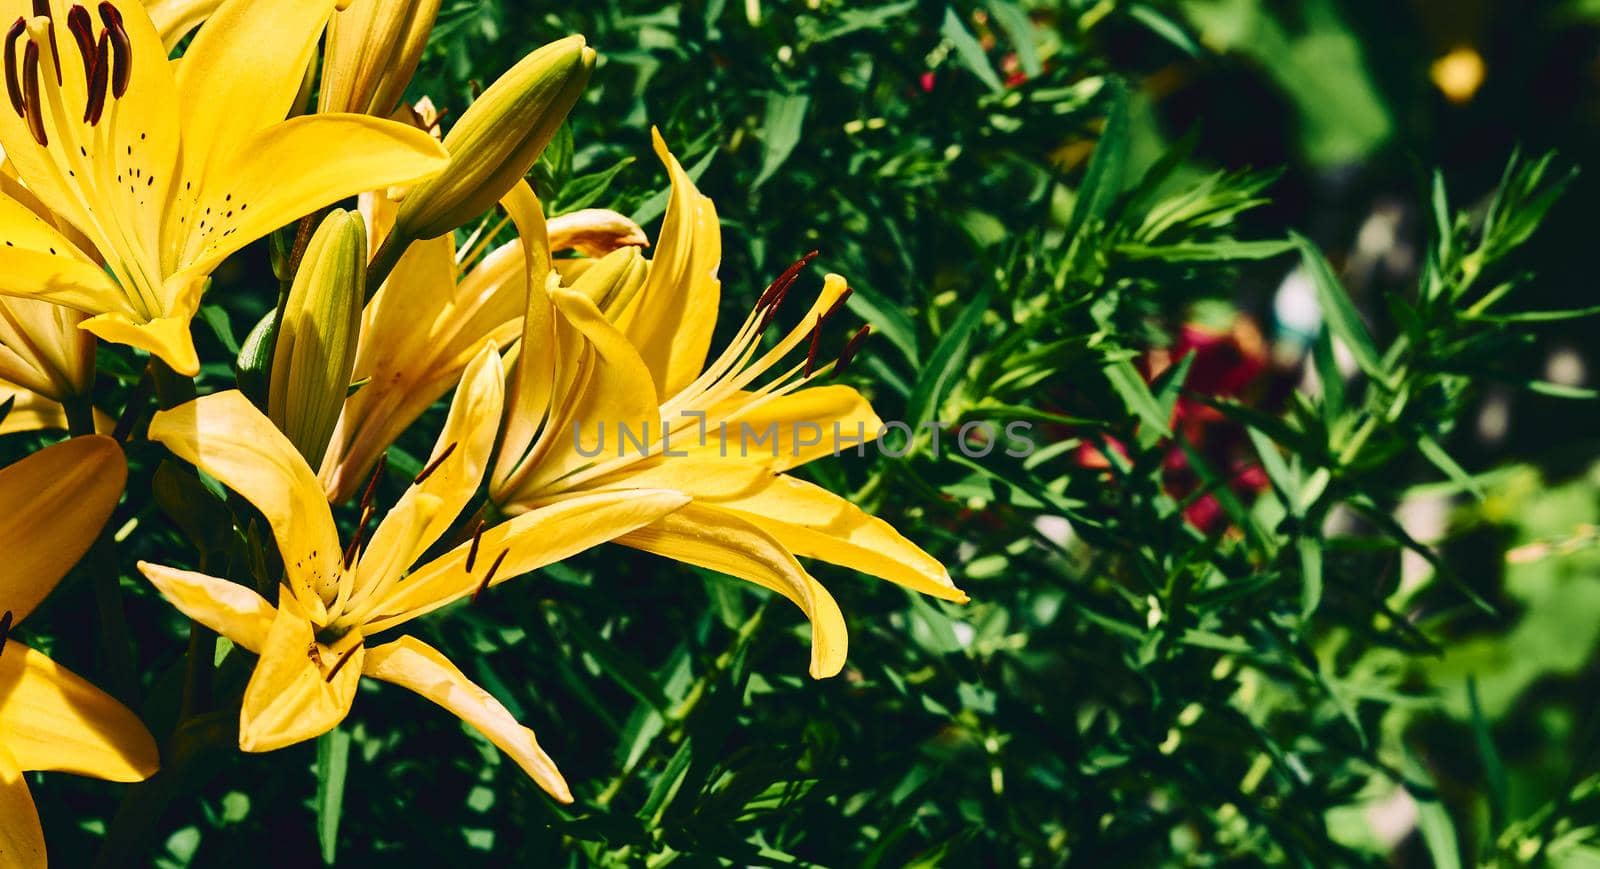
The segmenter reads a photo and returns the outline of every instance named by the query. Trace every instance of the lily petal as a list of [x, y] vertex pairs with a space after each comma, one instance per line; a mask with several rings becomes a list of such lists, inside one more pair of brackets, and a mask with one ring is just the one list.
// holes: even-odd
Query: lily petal
[[808, 388], [777, 396], [756, 396], [744, 392], [713, 409], [709, 415], [727, 420], [727, 429], [707, 438], [705, 445], [687, 449], [691, 454], [709, 452], [722, 456], [758, 459], [781, 472], [825, 456], [836, 456], [859, 448], [877, 437], [883, 424], [864, 397], [856, 390], [843, 384]]
[[532, 730], [519, 724], [507, 709], [489, 693], [472, 682], [441, 653], [419, 640], [407, 636], [368, 651], [365, 674], [409, 689], [445, 708], [475, 728], [514, 760], [542, 789], [563, 803], [571, 803], [574, 797], [553, 761], [539, 745]]
[[191, 31], [212, 14], [221, 4], [222, 0], [145, 0], [145, 6], [165, 48], [170, 52]]
[[678, 492], [659, 490], [633, 490], [629, 491], [578, 496], [524, 513], [481, 533], [475, 558], [469, 542], [420, 567], [400, 583], [373, 611], [381, 614], [368, 622], [365, 633], [375, 634], [472, 594], [488, 581], [491, 587], [613, 539], [655, 521], [688, 503], [688, 497]]
[[252, 653], [260, 654], [276, 616], [276, 609], [253, 590], [227, 579], [140, 561], [137, 565], [140, 570], [172, 605], [188, 617], [214, 630]]
[[542, 428], [553, 411], [559, 363], [554, 307], [546, 289], [552, 266], [542, 206], [526, 180], [517, 183], [502, 201], [516, 226], [524, 259], [526, 286], [522, 339], [519, 346], [519, 360], [513, 370], [507, 397], [507, 408], [500, 454], [491, 477], [491, 490], [498, 492], [507, 486], [512, 475], [523, 468]]
[[0, 857], [8, 867], [43, 867], [46, 863], [45, 843], [37, 812], [22, 771], [6, 749], [4, 744], [0, 744]]
[[[763, 464], [704, 457], [684, 457], [661, 455], [637, 462], [617, 474], [586, 482], [584, 488], [591, 491], [600, 491], [645, 488], [672, 489], [691, 495], [698, 501], [722, 501], [756, 494], [773, 480], [774, 472]], [[693, 437], [693, 433], [681, 432], [672, 436], [667, 445], [675, 454], [678, 450], [677, 438], [687, 440]]]
[[0, 294], [41, 299], [89, 313], [116, 311], [134, 313], [121, 291], [102, 269], [65, 236], [22, 202], [0, 193], [0, 290]]
[[957, 602], [967, 602], [967, 594], [956, 588], [945, 567], [881, 519], [868, 514], [845, 499], [814, 484], [787, 476], [778, 476], [757, 493], [718, 503], [719, 508], [734, 513], [770, 534], [786, 548], [798, 556], [815, 558], [876, 576], [926, 594]]
[[43, 301], [30, 299], [0, 298], [0, 379], [58, 401], [65, 396], [87, 393], [92, 385], [95, 365], [95, 340], [77, 327], [86, 316], [81, 312]]
[[652, 129], [653, 148], [668, 170], [671, 181], [671, 193], [648, 278], [635, 304], [623, 314], [620, 324], [651, 371], [658, 394], [669, 397], [696, 379], [703, 370], [715, 327], [720, 299], [720, 282], [716, 275], [721, 255], [720, 225], [713, 202], [701, 193], [668, 148], [658, 130]]
[[148, 437], [162, 443], [176, 455], [208, 473], [258, 507], [273, 529], [293, 594], [321, 618], [322, 603], [332, 599], [343, 569], [336, 527], [316, 477], [286, 437], [236, 389], [206, 396], [153, 416]]
[[395, 580], [441, 536], [477, 492], [494, 447], [502, 408], [505, 375], [495, 346], [486, 346], [465, 371], [425, 472], [427, 478], [410, 486], [376, 529], [356, 568], [356, 595], [368, 593]]
[[160, 762], [155, 742], [138, 717], [116, 700], [39, 652], [13, 641], [0, 654], [0, 741], [22, 770], [60, 771], [120, 782], [141, 781], [154, 773]]
[[147, 352], [159, 358], [177, 373], [192, 377], [199, 373], [199, 361], [190, 331], [190, 314], [186, 312], [180, 316], [159, 317], [142, 322], [121, 313], [107, 313], [85, 320], [79, 327], [106, 341], [122, 344]]
[[[300, 116], [269, 127], [243, 140], [207, 181], [185, 223], [180, 258], [170, 266], [188, 273], [204, 274], [248, 243], [319, 208], [363, 192], [412, 183], [442, 171], [450, 159], [440, 143], [420, 130], [395, 122], [351, 114]], [[278, 18], [278, 6], [274, 6], [271, 18]], [[203, 30], [216, 26], [215, 18]]]
[[200, 181], [232, 155], [240, 153], [247, 139], [286, 117], [298, 93], [324, 27], [335, 5], [335, 0], [277, 0], [268, 14], [253, 0], [226, 0], [214, 11], [184, 53], [176, 78], [185, 139], [183, 144], [184, 176]]
[[94, 434], [69, 440], [34, 453], [0, 470], [0, 552], [5, 552], [6, 568], [0, 583], [0, 609], [10, 610], [16, 622], [30, 614], [89, 547], [121, 497], [126, 477], [126, 464], [120, 447], [114, 439]]
[[783, 545], [767, 532], [735, 514], [708, 505], [690, 504], [646, 527], [617, 538], [618, 543], [747, 580], [781, 594], [800, 607], [812, 624], [811, 675], [814, 679], [835, 676], [842, 668], [847, 654], [847, 630], [838, 605], [824, 587], [806, 572]]
[[[284, 597], [262, 649], [258, 663], [247, 686], [241, 710], [239, 744], [242, 751], [268, 752], [319, 736], [336, 726], [350, 711], [362, 671], [365, 650], [358, 635], [346, 636], [346, 641], [355, 643], [330, 660], [320, 660], [335, 653], [317, 642], [313, 624], [292, 597]], [[337, 663], [345, 653], [350, 657], [341, 665]], [[319, 661], [312, 660], [311, 650], [317, 651]]]
[[11, 384], [0, 384], [0, 403], [10, 400], [13, 404], [0, 422], [0, 435], [26, 431], [65, 430], [69, 424], [63, 407], [57, 402], [29, 390], [18, 388]]

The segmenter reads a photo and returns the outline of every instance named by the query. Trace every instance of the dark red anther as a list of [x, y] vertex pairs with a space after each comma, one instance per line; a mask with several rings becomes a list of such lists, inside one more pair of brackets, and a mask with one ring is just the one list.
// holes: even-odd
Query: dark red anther
[[7, 609], [0, 618], [0, 653], [2, 655], [13, 623], [13, 612]]
[[470, 574], [473, 570], [480, 545], [482, 533], [485, 525], [484, 520], [480, 519], [475, 524], [472, 536], [471, 543], [465, 564], [465, 570]]
[[820, 322], [825, 323], [841, 309], [842, 309], [853, 293], [853, 288], [847, 287], [828, 309], [822, 314]]
[[862, 326], [847, 342], [841, 351], [831, 375], [837, 377], [844, 371], [864, 343], [866, 338], [871, 332], [871, 325], [867, 324]]
[[45, 130], [40, 93], [40, 85], [38, 73], [39, 59], [39, 49], [37, 43], [30, 40], [25, 49], [23, 67], [24, 102], [26, 110], [26, 119], [31, 134], [38, 145], [44, 147], [48, 145], [48, 137]]
[[812, 330], [803, 377], [809, 378], [814, 370], [815, 362], [820, 342], [821, 332], [826, 323], [840, 310], [853, 292], [851, 288], [847, 287], [827, 310], [821, 314]]
[[[47, 27], [52, 55], [55, 75], [59, 86], [63, 81], [60, 63], [60, 54], [56, 37], [53, 19]], [[33, 13], [35, 17], [43, 17], [51, 20], [51, 13], [49, 0], [33, 0]]]
[[91, 79], [95, 56], [95, 40], [91, 16], [87, 8], [81, 5], [75, 5], [68, 11], [67, 26], [73, 36], [85, 69], [85, 80]]
[[774, 308], [780, 303], [802, 271], [819, 255], [819, 251], [813, 250], [786, 268], [765, 290], [756, 303], [757, 310], [770, 306]]
[[510, 550], [506, 549], [501, 551], [494, 561], [483, 579], [471, 595], [471, 603], [476, 604], [482, 595], [489, 587], [493, 579]]
[[340, 657], [329, 671], [325, 678], [325, 683], [331, 683], [338, 673], [362, 646], [359, 643], [353, 646], [342, 655]]
[[98, 7], [102, 21], [110, 36], [112, 48], [112, 64], [111, 77], [113, 97], [120, 98], [125, 94], [131, 74], [131, 43], [120, 12], [115, 6], [108, 2], [101, 2]]
[[820, 317], [812, 328], [803, 374], [803, 378], [809, 378], [813, 372], [822, 330], [826, 317]]
[[413, 484], [420, 484], [432, 475], [455, 450], [457, 446], [457, 442], [452, 442], [446, 447], [444, 451], [417, 475], [413, 480]]
[[18, 39], [23, 35], [26, 29], [25, 19], [19, 17], [7, 33], [4, 51], [5, 73], [7, 92], [14, 110], [20, 118], [26, 118], [25, 102], [18, 73], [18, 64], [16, 47]]
[[102, 116], [106, 101], [110, 68], [110, 49], [107, 31], [102, 30], [98, 42], [94, 48], [93, 62], [89, 64], [87, 95], [84, 122], [92, 126], [97, 125]]

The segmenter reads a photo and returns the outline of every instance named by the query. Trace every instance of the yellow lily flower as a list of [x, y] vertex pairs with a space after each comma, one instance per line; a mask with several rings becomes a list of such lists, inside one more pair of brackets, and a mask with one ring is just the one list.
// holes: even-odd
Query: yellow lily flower
[[92, 543], [121, 496], [127, 469], [120, 449], [112, 438], [86, 435], [45, 449], [0, 470], [0, 548], [6, 553], [7, 568], [0, 579], [0, 723], [0, 866], [42, 867], [46, 864], [44, 836], [23, 773], [36, 770], [61, 771], [119, 782], [142, 781], [158, 769], [158, 751], [149, 733], [132, 711], [44, 655], [6, 635], [35, 609]]
[[246, 244], [316, 209], [356, 193], [419, 181], [440, 171], [449, 160], [438, 142], [407, 126], [359, 115], [331, 114], [284, 119], [298, 93], [335, 0], [287, 0], [273, 4], [270, 15], [248, 0], [229, 0], [216, 9], [178, 61], [167, 61], [167, 52], [144, 6], [130, 0], [103, 0], [92, 8], [62, 0], [10, 0], [0, 7], [0, 22], [13, 19], [3, 47], [9, 106], [0, 105], [0, 143], [30, 192], [90, 241], [84, 249], [13, 197], [0, 195], [0, 294], [46, 299], [92, 315], [80, 327], [103, 339], [147, 350], [184, 375], [199, 372], [189, 327], [212, 269]]
[[[237, 390], [210, 395], [154, 416], [149, 435], [257, 506], [271, 526], [286, 569], [276, 606], [249, 589], [228, 580], [147, 563], [139, 568], [178, 609], [260, 656], [242, 700], [239, 744], [245, 751], [269, 751], [320, 735], [346, 717], [362, 675], [411, 689], [461, 717], [506, 752], [545, 790], [562, 801], [572, 800], [565, 782], [530, 730], [518, 724], [500, 703], [473, 683], [437, 651], [411, 636], [368, 648], [366, 638], [399, 626], [418, 616], [599, 543], [621, 529], [639, 528], [687, 501], [675, 492], [600, 493], [531, 512], [478, 533], [443, 555], [408, 572], [408, 567], [446, 531], [477, 491], [493, 448], [503, 401], [503, 369], [496, 349], [489, 345], [468, 365], [428, 464], [363, 545], [361, 531], [343, 548], [318, 478], [289, 441]], [[362, 505], [363, 519], [371, 519], [370, 503]]]
[[[458, 253], [452, 234], [412, 244], [364, 311], [352, 380], [363, 385], [347, 398], [319, 474], [331, 503], [342, 503], [355, 495], [383, 452], [428, 408], [458, 382], [465, 365], [489, 343], [504, 346], [520, 338], [527, 291], [524, 258], [519, 239], [498, 246], [472, 264], [474, 244]], [[555, 250], [576, 249], [592, 254], [646, 242], [641, 229], [621, 214], [605, 209], [589, 209], [550, 220], [548, 245]], [[372, 237], [382, 238], [392, 229], [393, 209], [382, 209], [380, 196], [363, 197]]]
[[[639, 530], [617, 531], [616, 542], [751, 581], [785, 595], [812, 621], [812, 676], [836, 675], [845, 660], [847, 630], [832, 595], [795, 560], [800, 555], [838, 564], [950, 601], [967, 600], [940, 563], [883, 522], [823, 488], [785, 474], [794, 467], [875, 438], [882, 424], [864, 397], [846, 385], [812, 385], [835, 365], [817, 360], [821, 325], [841, 308], [848, 289], [840, 276], [828, 274], [820, 295], [798, 325], [769, 350], [759, 354], [759, 341], [800, 270], [793, 268], [766, 290], [725, 351], [706, 364], [720, 298], [720, 234], [714, 204], [697, 190], [657, 133], [654, 147], [671, 175], [672, 191], [653, 262], [646, 263], [635, 249], [619, 250], [576, 271], [572, 286], [563, 286], [545, 251], [529, 255], [530, 292], [520, 359], [514, 375], [504, 441], [489, 487], [494, 503], [511, 515], [598, 493], [665, 488], [692, 496], [693, 503]], [[524, 239], [537, 238], [541, 218], [530, 190], [512, 211]], [[758, 384], [810, 336], [807, 359]], [[857, 350], [864, 328], [844, 347], [841, 363]], [[620, 435], [619, 425], [643, 436], [643, 444]], [[767, 449], [760, 439], [771, 429], [780, 441]]]

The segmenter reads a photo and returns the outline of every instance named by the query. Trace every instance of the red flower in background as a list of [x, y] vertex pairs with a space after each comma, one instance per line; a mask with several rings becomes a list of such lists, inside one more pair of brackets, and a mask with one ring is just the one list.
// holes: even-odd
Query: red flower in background
[[[1212, 472], [1226, 475], [1228, 488], [1247, 503], [1269, 485], [1241, 428], [1202, 400], [1201, 396], [1249, 401], [1259, 399], [1268, 365], [1267, 345], [1252, 318], [1240, 312], [1224, 330], [1192, 321], [1183, 325], [1171, 347], [1149, 351], [1140, 364], [1147, 382], [1153, 382], [1174, 365], [1192, 355], [1182, 394], [1175, 403], [1172, 422], [1174, 438], [1167, 440], [1162, 482], [1173, 498], [1189, 498], [1203, 483], [1178, 439], [1204, 458]], [[1204, 532], [1216, 531], [1226, 517], [1214, 493], [1207, 492], [1186, 505], [1184, 512], [1189, 522]], [[1107, 468], [1111, 465], [1101, 449], [1087, 443], [1078, 450], [1078, 462], [1085, 468]], [[1106, 437], [1105, 446], [1125, 456], [1128, 451], [1118, 439]]]

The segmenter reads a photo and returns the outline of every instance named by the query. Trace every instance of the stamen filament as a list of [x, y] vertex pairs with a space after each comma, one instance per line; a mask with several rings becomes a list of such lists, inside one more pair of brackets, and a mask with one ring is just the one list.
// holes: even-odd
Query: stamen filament
[[440, 455], [436, 458], [415, 477], [413, 481], [414, 485], [422, 483], [433, 474], [454, 451], [457, 446], [457, 442], [451, 442]]
[[510, 550], [506, 549], [500, 552], [480, 583], [471, 595], [471, 603], [477, 603], [484, 591], [488, 589], [494, 577]]

